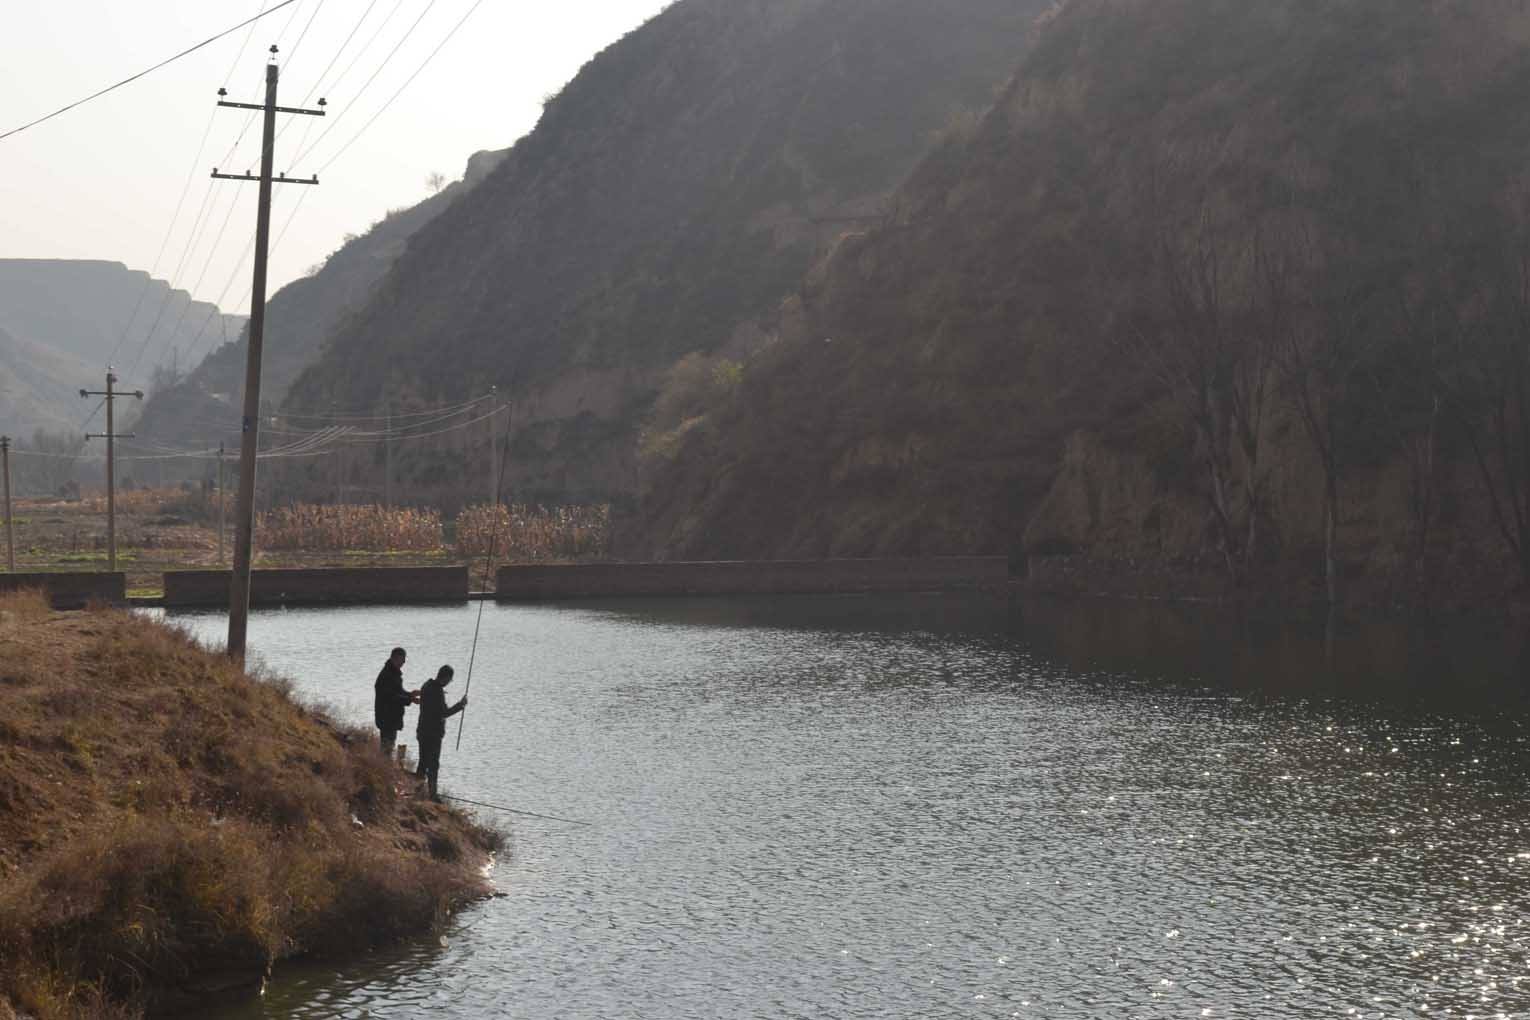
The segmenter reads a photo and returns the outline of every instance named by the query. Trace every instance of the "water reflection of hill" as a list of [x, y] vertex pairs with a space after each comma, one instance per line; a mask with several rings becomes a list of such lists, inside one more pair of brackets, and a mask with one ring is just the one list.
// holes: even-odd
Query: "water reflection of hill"
[[1530, 694], [1530, 625], [1522, 621], [1466, 617], [1331, 618], [1320, 612], [1297, 617], [1193, 603], [1138, 600], [1007, 598], [979, 594], [913, 595], [902, 596], [758, 597], [728, 599], [597, 600], [581, 606], [681, 626], [724, 626], [846, 631], [927, 632], [933, 637], [980, 636], [1014, 647], [1029, 659], [1049, 660], [1082, 674], [1154, 677], [1164, 683], [1283, 696], [1362, 699], [1366, 701], [1520, 703]]

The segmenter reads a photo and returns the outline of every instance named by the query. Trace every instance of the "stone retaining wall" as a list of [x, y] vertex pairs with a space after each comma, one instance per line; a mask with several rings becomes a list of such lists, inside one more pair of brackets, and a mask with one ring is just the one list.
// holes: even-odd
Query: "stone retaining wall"
[[[396, 603], [465, 601], [468, 596], [468, 567], [460, 566], [434, 567], [274, 569], [252, 571], [251, 606]], [[164, 605], [168, 607], [227, 607], [229, 603], [230, 571], [173, 571], [164, 574]]]
[[60, 609], [79, 609], [92, 602], [120, 605], [126, 603], [126, 574], [120, 572], [72, 572], [0, 573], [0, 592], [34, 588], [45, 591], [54, 607]]
[[497, 576], [497, 599], [522, 600], [611, 596], [847, 593], [943, 590], [1007, 583], [1009, 566], [1005, 557], [951, 557], [947, 558], [792, 561], [735, 561], [626, 563], [555, 565], [516, 565], [501, 567]]

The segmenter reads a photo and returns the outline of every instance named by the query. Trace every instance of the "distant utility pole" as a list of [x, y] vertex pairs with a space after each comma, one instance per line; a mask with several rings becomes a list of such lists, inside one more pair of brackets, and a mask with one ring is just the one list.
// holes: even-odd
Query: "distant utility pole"
[[135, 433], [116, 434], [114, 424], [114, 403], [117, 398], [129, 396], [142, 400], [144, 396], [143, 391], [117, 391], [113, 389], [118, 380], [109, 365], [106, 375], [106, 390], [100, 391], [79, 390], [80, 396], [86, 399], [95, 396], [103, 396], [106, 413], [106, 433], [88, 433], [85, 439], [104, 438], [107, 442], [106, 476], [107, 487], [108, 541], [108, 568], [110, 572], [117, 572], [117, 561], [115, 517], [114, 441], [119, 438], [133, 438]]
[[[343, 445], [337, 442], [334, 448], [333, 462], [335, 466], [335, 503], [337, 507], [344, 503], [344, 481], [343, 474], [344, 468], [342, 452]], [[335, 403], [331, 401], [332, 414], [335, 408]]]
[[384, 436], [385, 472], [383, 492], [383, 502], [385, 508], [392, 509], [392, 454], [391, 431], [392, 426], [391, 415], [391, 402], [386, 405], [385, 429]]
[[218, 457], [218, 559], [220, 567], [226, 563], [226, 545], [225, 541], [226, 519], [225, 472], [225, 444], [220, 442]]
[[489, 469], [489, 476], [490, 496], [489, 503], [491, 507], [496, 506], [499, 499], [499, 494], [496, 473], [498, 462], [497, 437], [496, 433], [497, 401], [497, 386], [491, 386], [491, 411], [488, 421], [491, 451], [491, 457]]
[[0, 467], [3, 467], [4, 485], [4, 505], [6, 522], [7, 568], [9, 572], [14, 573], [16, 569], [15, 564], [13, 521], [11, 497], [11, 484], [9, 462], [10, 436], [0, 436]]
[[[259, 105], [219, 100], [218, 106], [261, 111], [264, 116], [260, 175], [222, 174], [214, 167], [212, 178], [259, 182], [259, 189], [244, 398], [234, 561], [231, 582], [227, 654], [237, 662], [243, 663], [246, 647], [254, 525], [256, 467], [258, 452], [261, 371], [272, 183], [318, 184], [317, 176], [307, 179], [273, 177], [276, 113], [324, 116], [325, 99], [318, 100], [319, 110], [277, 107], [278, 69], [274, 59], [278, 49], [273, 44], [266, 72], [266, 93], [264, 103]], [[226, 89], [219, 88], [219, 97], [228, 95]]]

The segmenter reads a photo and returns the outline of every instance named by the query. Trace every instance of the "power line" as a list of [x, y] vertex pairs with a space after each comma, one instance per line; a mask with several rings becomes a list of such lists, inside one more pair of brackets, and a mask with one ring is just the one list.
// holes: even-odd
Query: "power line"
[[[234, 208], [232, 203], [207, 254], [205, 262], [197, 283], [191, 288], [187, 288], [188, 296], [200, 289], [201, 281], [210, 268], [216, 252], [228, 225], [229, 220]], [[200, 242], [201, 235], [206, 226], [199, 216], [198, 220], [194, 224], [192, 233], [188, 237], [187, 244], [184, 250], [172, 280], [179, 280], [187, 258]], [[257, 121], [257, 114], [252, 112], [246, 118], [234, 142], [219, 163], [219, 165], [231, 165], [250, 128]], [[191, 356], [191, 352], [196, 349], [204, 332], [214, 317], [223, 318], [222, 299], [227, 290], [227, 286], [208, 315], [187, 349], [189, 362]], [[303, 41], [324, 4], [324, 0], [318, 0], [310, 16], [292, 49], [286, 56], [285, 66], [290, 69], [295, 58], [297, 50]], [[138, 354], [133, 364], [135, 370], [140, 363], [157, 329], [158, 325], [168, 306], [171, 294], [167, 293], [166, 299], [162, 303], [154, 325], [146, 336]], [[177, 320], [176, 324], [164, 342], [168, 344], [178, 333], [190, 308], [190, 302], [188, 301]], [[295, 7], [282, 27], [278, 34], [279, 38], [284, 37], [293, 25], [301, 7]], [[207, 194], [204, 198], [204, 207], [211, 196], [216, 185], [215, 181], [209, 181]], [[253, 24], [241, 47], [240, 55], [241, 57], [253, 33]], [[239, 269], [243, 267], [243, 259], [248, 258], [248, 247], [235, 272], [236, 277]], [[238, 56], [235, 64], [224, 77], [232, 78], [237, 65]], [[216, 108], [214, 108], [212, 116], [216, 117]], [[333, 65], [335, 57], [326, 68]], [[190, 175], [188, 175], [188, 188], [190, 181]], [[209, 120], [209, 131], [212, 122]], [[195, 173], [195, 165], [191, 173]], [[285, 227], [281, 233], [285, 235]], [[352, 29], [353, 36], [356, 29]], [[272, 8], [273, 12], [278, 8]], [[262, 13], [270, 13], [268, 10]], [[287, 223], [290, 223], [290, 215]]]
[[[228, 282], [220, 293], [214, 308], [204, 320], [196, 335], [188, 347], [188, 360], [191, 360], [192, 352], [197, 351], [206, 328], [212, 321], [213, 317], [221, 313], [223, 305], [223, 300], [233, 282], [243, 268], [250, 252], [250, 245], [247, 245]], [[299, 105], [305, 105], [324, 77], [334, 65], [361, 27], [378, 0], [372, 0], [368, 6], [318, 77]], [[280, 245], [303, 202], [306, 198], [309, 192], [305, 189], [300, 195], [288, 214], [281, 229], [277, 234], [271, 246], [274, 249]], [[336, 85], [341, 80], [354, 64], [358, 60], [369, 50], [383, 28], [402, 4], [403, 0], [399, 0], [377, 31], [358, 52], [352, 62], [336, 81]], [[227, 163], [233, 156], [249, 127], [255, 121], [255, 115], [251, 114], [223, 162]], [[302, 141], [306, 139], [308, 131], [311, 127], [312, 120], [309, 120], [309, 127], [305, 129], [304, 134], [300, 140], [298, 148], [301, 148]], [[279, 139], [289, 125], [284, 123], [277, 136]], [[291, 55], [289, 55], [286, 65], [290, 70], [291, 62]], [[209, 191], [214, 186], [209, 182]], [[319, 9], [315, 8], [315, 16]], [[209, 263], [212, 258], [209, 254]], [[306, 26], [303, 34], [307, 32]], [[301, 35], [298, 42], [302, 41]], [[294, 165], [297, 160], [293, 160]], [[309, 23], [311, 26], [312, 18]]]
[[[180, 216], [207, 142], [216, 119], [217, 110], [215, 106], [210, 113], [198, 150], [192, 161], [175, 208], [157, 254], [141, 289], [132, 314], [125, 325], [107, 361], [112, 362], [121, 346], [128, 336], [140, 310]], [[231, 79], [254, 33], [254, 19], [252, 19], [239, 50], [224, 77]], [[262, 0], [257, 15], [264, 13], [267, 0]]]
[[[316, 173], [326, 170], [381, 116], [426, 67], [481, 5], [484, 0], [475, 0], [475, 2], [420, 65], [383, 105], [380, 109], [376, 111], [363, 127], [323, 164]], [[322, 141], [323, 135], [318, 139]]]
[[[209, 180], [202, 207], [189, 235], [176, 269], [170, 280], [170, 288], [162, 301], [154, 322], [144, 340], [134, 364], [135, 369], [141, 360], [155, 334], [173, 296], [174, 282], [181, 279], [183, 270], [191, 254], [199, 244], [210, 219], [204, 222], [203, 213], [210, 213], [213, 207], [208, 205], [213, 196], [217, 181]], [[256, 122], [258, 115], [252, 112], [246, 118], [237, 136], [217, 165], [230, 165], [248, 133], [251, 126]], [[211, 265], [234, 208], [238, 200], [236, 195], [231, 202], [222, 224], [212, 245], [208, 251], [202, 272], [203, 277]], [[213, 316], [222, 314], [222, 300], [227, 291], [227, 285], [188, 348], [188, 361], [190, 357], [190, 351], [196, 347], [206, 326], [212, 321]], [[175, 328], [165, 342], [169, 343], [179, 329], [190, 306], [189, 302], [184, 308]], [[283, 31], [290, 27], [291, 22], [297, 11], [296, 7]], [[242, 268], [244, 258], [248, 257], [249, 245], [245, 252], [238, 267]], [[225, 78], [232, 79], [235, 68], [231, 67]], [[246, 46], [253, 33], [253, 26], [245, 41]], [[192, 295], [194, 289], [187, 289], [188, 296]], [[213, 117], [217, 112], [217, 107], [213, 107]], [[201, 287], [199, 278], [197, 288]]]
[[349, 75], [363, 57], [378, 40], [387, 26], [403, 5], [404, 0], [396, 0], [395, 4], [389, 11], [372, 35], [331, 84], [329, 91], [333, 92]]
[[[208, 250], [207, 258], [194, 284], [186, 289], [187, 299], [174, 325], [167, 333], [166, 344], [174, 339], [179, 333], [186, 316], [195, 300], [194, 293], [199, 290], [212, 264], [213, 253], [217, 251], [235, 210], [238, 206], [237, 194], [230, 202], [222, 222]], [[149, 344], [150, 337], [146, 337], [127, 374], [131, 375], [137, 369]], [[209, 315], [223, 315], [221, 307], [215, 304]]]
[[140, 72], [58, 109], [44, 116], [0, 134], [0, 141], [40, 124], [133, 82], [222, 38], [298, 0], [282, 0], [277, 5], [208, 38]]
[[143, 303], [178, 220], [191, 186], [196, 166], [200, 162], [201, 154], [210, 135], [214, 119], [210, 117], [191, 169], [188, 174], [166, 232], [139, 294], [134, 310], [125, 324], [119, 337], [107, 359], [109, 363], [115, 360], [116, 354], [127, 337]]
[[[355, 103], [413, 34], [415, 30], [435, 5], [438, 0], [429, 0], [428, 4], [351, 99], [345, 112], [354, 107]], [[343, 113], [334, 118], [314, 142], [306, 149], [301, 150], [299, 154], [292, 162], [298, 164], [310, 154], [337, 125]]]
[[[392, 431], [362, 433], [351, 427], [337, 425], [311, 433], [306, 438], [261, 452], [256, 457], [261, 460], [294, 459], [322, 456], [331, 453], [338, 446], [372, 446], [381, 441], [402, 442], [434, 437], [466, 429], [494, 417], [506, 408], [509, 404], [498, 404], [485, 413], [447, 427], [424, 432]], [[216, 450], [210, 447], [199, 450], [188, 450], [136, 456], [118, 456], [118, 460], [160, 460], [205, 458], [216, 456]]]
[[[289, 67], [296, 56], [297, 52], [324, 4], [324, 0], [318, 0], [309, 18], [292, 47], [286, 51], [286, 62]], [[300, 107], [305, 103], [299, 103]]]
[[[377, 4], [378, 0], [372, 0], [368, 5], [330, 61], [320, 73], [299, 104], [305, 105], [341, 56]], [[370, 41], [358, 54], [358, 58], [370, 45]], [[336, 84], [344, 78], [343, 73], [340, 78], [336, 78]], [[397, 12], [397, 4], [393, 10]]]
[[[420, 432], [407, 431], [431, 422], [417, 422], [402, 429], [371, 432], [362, 432], [351, 426], [335, 425], [307, 434], [305, 438], [258, 453], [258, 459], [266, 460], [306, 458], [327, 455], [340, 445], [373, 445], [381, 441], [400, 442], [428, 438], [463, 430], [491, 419], [508, 407], [508, 403], [496, 405], [485, 413], [443, 428]], [[186, 459], [210, 459], [218, 457], [217, 449], [209, 446], [201, 449], [179, 450], [141, 436], [123, 444], [128, 447], [164, 451], [155, 453], [117, 456], [118, 461], [152, 461]], [[12, 453], [20, 456], [93, 462], [103, 460], [104, 456], [87, 456], [83, 454], [61, 454], [13, 448]], [[479, 397], [469, 404], [479, 404], [488, 397]]]
[[[326, 169], [342, 156], [399, 97], [425, 69], [482, 4], [483, 0], [476, 0], [473, 4], [425, 58], [422, 62], [355, 134], [349, 139], [326, 161], [321, 170]], [[413, 34], [438, 0], [431, 0], [424, 9], [357, 91], [354, 98], [359, 98], [375, 80]], [[219, 314], [223, 306], [223, 299], [249, 254], [248, 247], [236, 267], [234, 273], [216, 301], [214, 310], [207, 316], [188, 349], [188, 361], [192, 360], [192, 352], [199, 349], [202, 336], [215, 315]], [[331, 89], [344, 79], [375, 42], [404, 1], [399, 0], [384, 19], [376, 31], [331, 85]], [[306, 131], [299, 144], [301, 150], [290, 162], [296, 166], [319, 145], [338, 122], [338, 115], [313, 143], [305, 149], [301, 148], [302, 142], [306, 137]], [[272, 247], [278, 246], [290, 227], [307, 195], [306, 190], [298, 199], [287, 216], [281, 229], [278, 233]], [[359, 29], [377, 1], [373, 0], [356, 24], [328, 66], [332, 67], [340, 54]], [[150, 339], [146, 336], [144, 346], [134, 364], [135, 370]], [[317, 84], [310, 90], [310, 94], [317, 88]], [[319, 77], [320, 82], [328, 68]], [[219, 241], [223, 234], [220, 228]], [[253, 119], [246, 122], [246, 128]], [[244, 134], [241, 130], [240, 142]], [[215, 239], [214, 248], [219, 243]], [[184, 319], [185, 309], [180, 319]], [[235, 148], [240, 144], [236, 141]]]
[[486, 394], [463, 401], [458, 404], [416, 412], [396, 412], [389, 415], [381, 415], [346, 412], [282, 412], [282, 417], [288, 419], [329, 421], [374, 422], [398, 419], [423, 418], [443, 414], [458, 413], [489, 399], [490, 395]]
[[[368, 5], [325, 67], [315, 79], [298, 105], [305, 106], [350, 44], [377, 4], [378, 0], [370, 0]], [[308, 120], [295, 148], [301, 153], [313, 126], [314, 121]], [[371, 42], [377, 38], [375, 33], [371, 40], [358, 51], [357, 59], [370, 48]], [[278, 141], [282, 138], [291, 122], [285, 122], [279, 130], [277, 136]], [[403, 1], [399, 1], [383, 23], [384, 27]], [[343, 73], [333, 84], [337, 85], [344, 77]]]
[[82, 422], [78, 430], [83, 432], [89, 425], [104, 406], [105, 400], [104, 398], [87, 416]]
[[[300, 12], [300, 6], [293, 10], [277, 35], [275, 42], [279, 47], [285, 38], [287, 33], [291, 28], [297, 16]], [[303, 0], [299, 0], [300, 5], [302, 1]]]

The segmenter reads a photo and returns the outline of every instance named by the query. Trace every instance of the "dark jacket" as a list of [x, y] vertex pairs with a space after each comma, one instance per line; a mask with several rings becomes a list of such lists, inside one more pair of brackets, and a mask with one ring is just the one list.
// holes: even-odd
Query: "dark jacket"
[[403, 729], [405, 708], [411, 703], [411, 697], [404, 689], [401, 670], [395, 666], [390, 659], [384, 665], [375, 682], [375, 721], [378, 729], [396, 732]]
[[446, 703], [444, 689], [436, 678], [432, 678], [422, 686], [420, 694], [420, 705], [416, 735], [419, 742], [440, 742], [444, 737], [446, 730], [446, 718], [462, 710], [462, 701], [449, 708]]

